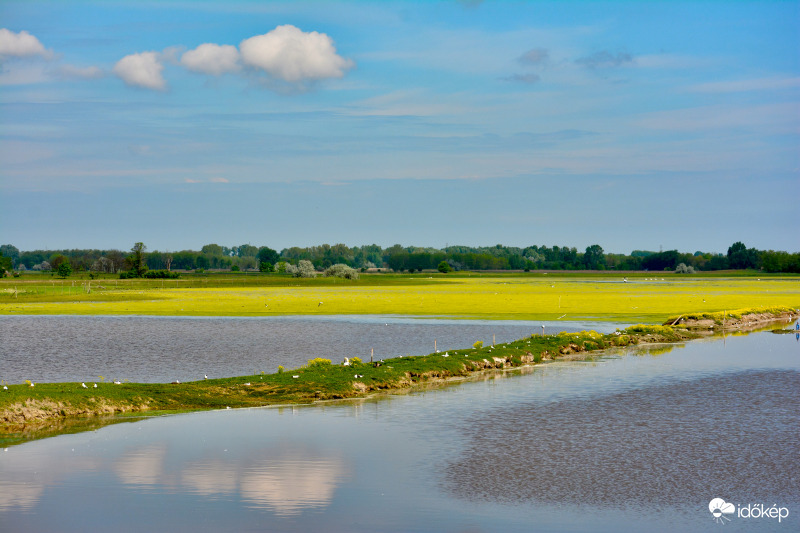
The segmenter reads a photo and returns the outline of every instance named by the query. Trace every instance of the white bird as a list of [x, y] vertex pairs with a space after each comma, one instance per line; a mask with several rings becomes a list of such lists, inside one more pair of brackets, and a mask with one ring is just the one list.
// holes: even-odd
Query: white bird
[[441, 356], [445, 357], [449, 357], [449, 355], [447, 351], [446, 353]]
[[8, 387], [4, 385], [3, 388], [3, 390], [8, 390]]
[[113, 383], [117, 385], [121, 384], [121, 382], [117, 380], [116, 379]]
[[294, 379], [301, 377], [298, 375], [293, 375], [292, 378], [296, 378]]
[[97, 384], [95, 383], [94, 382], [94, 387], [92, 388], [98, 388]]
[[559, 317], [557, 318], [560, 319], [566, 316], [566, 314], [564, 314]]
[[353, 376], [355, 377], [353, 378], [363, 378], [364, 376], [359, 374], [357, 374]]
[[204, 374], [204, 379], [208, 379], [208, 378], [207, 374]]
[[323, 303], [321, 300], [318, 304], [318, 307], [322, 305]]
[[243, 385], [247, 386], [251, 386], [251, 383], [249, 382], [247, 382]]
[[350, 366], [350, 362], [349, 358], [345, 357], [343, 362], [343, 366]]
[[81, 383], [82, 388], [88, 388], [85, 383]]

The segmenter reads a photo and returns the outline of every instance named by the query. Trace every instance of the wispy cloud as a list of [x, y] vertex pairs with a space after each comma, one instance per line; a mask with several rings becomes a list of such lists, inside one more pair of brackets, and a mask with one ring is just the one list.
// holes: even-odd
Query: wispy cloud
[[518, 73], [507, 77], [501, 78], [502, 80], [506, 81], [524, 83], [529, 84], [533, 84], [540, 81], [541, 77], [534, 73], [528, 73], [522, 74]]
[[728, 93], [787, 89], [800, 87], [800, 77], [775, 77], [771, 78], [764, 78], [741, 80], [732, 80], [702, 83], [689, 88], [690, 92], [711, 93]]
[[0, 86], [9, 85], [27, 85], [43, 83], [50, 81], [50, 77], [45, 67], [40, 64], [26, 64], [24, 65], [14, 65], [10, 66], [4, 65], [0, 72]]
[[541, 48], [536, 48], [528, 51], [523, 54], [518, 58], [518, 62], [524, 65], [539, 65], [545, 62], [549, 59], [549, 54], [548, 50]]
[[630, 54], [623, 52], [619, 52], [615, 54], [605, 50], [586, 56], [576, 59], [574, 63], [592, 69], [611, 68], [623, 66], [623, 65], [633, 63], [633, 58]]
[[227, 183], [231, 182], [226, 178], [222, 177], [213, 177], [209, 179], [205, 179], [185, 178], [184, 183], [192, 184], [209, 183]]
[[81, 79], [98, 79], [106, 76], [106, 72], [102, 69], [96, 66], [79, 67], [71, 64], [65, 64], [58, 67], [55, 72], [60, 78]]

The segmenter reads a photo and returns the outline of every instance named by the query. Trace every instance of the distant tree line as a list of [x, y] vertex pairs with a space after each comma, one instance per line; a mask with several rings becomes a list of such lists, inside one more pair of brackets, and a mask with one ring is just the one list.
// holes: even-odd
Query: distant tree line
[[[21, 251], [9, 244], [0, 246], [0, 265], [6, 270], [39, 270], [56, 272], [62, 263], [67, 262], [73, 270], [143, 277], [148, 270], [162, 272], [204, 270], [220, 270], [272, 272], [280, 267], [280, 272], [287, 272], [287, 266], [299, 267], [301, 261], [307, 261], [320, 273], [335, 265], [344, 265], [361, 271], [379, 268], [401, 272], [428, 270], [573, 270], [674, 271], [682, 264], [681, 271], [708, 271], [732, 269], [754, 269], [769, 272], [800, 273], [800, 253], [747, 248], [741, 241], [729, 246], [726, 254], [702, 252], [682, 253], [676, 250], [658, 251], [633, 250], [630, 255], [605, 253], [600, 245], [591, 245], [581, 252], [574, 247], [545, 246], [511, 247], [500, 245], [486, 247], [448, 246], [442, 249], [395, 245], [384, 249], [376, 244], [352, 247], [342, 244], [286, 248], [279, 252], [269, 247], [246, 244], [230, 247], [209, 243], [198, 250], [146, 252], [143, 243], [136, 243], [129, 253], [116, 250], [45, 250]], [[162, 273], [150, 275], [167, 276]]]

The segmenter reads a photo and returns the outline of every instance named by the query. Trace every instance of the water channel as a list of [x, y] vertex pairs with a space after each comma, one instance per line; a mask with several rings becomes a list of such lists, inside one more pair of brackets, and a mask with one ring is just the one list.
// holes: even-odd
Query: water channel
[[[0, 531], [319, 531], [454, 532], [533, 531], [720, 531], [708, 503], [719, 497], [739, 508], [756, 505], [786, 509], [790, 516], [780, 519], [723, 515], [724, 531], [798, 531], [800, 525], [800, 344], [794, 336], [763, 332], [677, 345], [622, 350], [592, 361], [552, 363], [451, 386], [377, 398], [312, 406], [215, 411], [148, 419], [13, 446], [0, 453]], [[439, 328], [422, 338], [444, 338]], [[364, 327], [394, 328], [385, 321]]]

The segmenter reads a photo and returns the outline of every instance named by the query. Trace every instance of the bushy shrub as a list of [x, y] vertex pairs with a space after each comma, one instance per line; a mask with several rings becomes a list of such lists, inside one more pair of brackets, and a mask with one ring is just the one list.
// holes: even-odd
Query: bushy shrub
[[[316, 277], [316, 272], [312, 262], [307, 260], [300, 260], [294, 274], [295, 277]], [[288, 273], [288, 266], [287, 271]]]
[[336, 277], [355, 280], [359, 279], [359, 275], [358, 271], [352, 268], [347, 265], [339, 263], [340, 264], [335, 264], [327, 268], [324, 272], [324, 277]]
[[[152, 270], [144, 273], [143, 276], [144, 278], [153, 279], [177, 279], [180, 277], [179, 273], [166, 270]], [[133, 274], [131, 271], [129, 274]]]
[[483, 344], [483, 341], [477, 341], [473, 344], [473, 348], [475, 349], [479, 349], [482, 348]]
[[275, 265], [276, 272], [280, 273], [284, 273], [292, 275], [296, 275], [298, 271], [296, 266], [286, 262], [280, 262]]
[[308, 367], [313, 367], [328, 366], [332, 364], [332, 363], [331, 359], [319, 358], [320, 357], [309, 360], [307, 364]]
[[675, 273], [682, 274], [694, 274], [695, 270], [693, 266], [688, 266], [684, 263], [679, 263], [675, 269]]
[[362, 364], [362, 360], [358, 357], [351, 357], [350, 360], [351, 365], [357, 365]]

